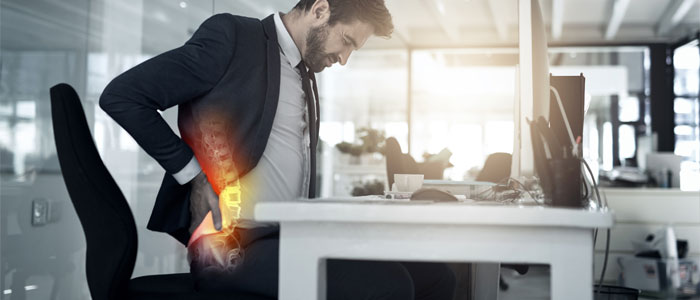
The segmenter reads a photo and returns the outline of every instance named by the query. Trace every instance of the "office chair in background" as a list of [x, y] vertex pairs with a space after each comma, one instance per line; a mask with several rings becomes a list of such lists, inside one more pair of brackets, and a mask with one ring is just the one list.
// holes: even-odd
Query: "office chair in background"
[[385, 142], [385, 151], [388, 185], [390, 189], [394, 182], [394, 174], [418, 174], [419, 172], [418, 166], [414, 159], [409, 155], [403, 153], [397, 140], [393, 137], [388, 137]]
[[390, 189], [394, 182], [394, 174], [423, 174], [425, 179], [443, 179], [444, 169], [454, 166], [449, 161], [449, 156], [452, 154], [448, 151], [449, 155], [446, 156], [446, 159], [428, 160], [424, 162], [417, 163], [411, 155], [403, 153], [399, 144], [395, 137], [386, 138], [385, 145], [385, 151], [388, 186]]
[[203, 299], [270, 300], [265, 297], [244, 293], [223, 293], [219, 294], [201, 293], [194, 290], [194, 283], [189, 273], [146, 276], [130, 279], [134, 268], [137, 252], [137, 236], [136, 225], [128, 203], [102, 161], [94, 143], [78, 95], [72, 87], [66, 84], [58, 84], [50, 89], [53, 125], [58, 157], [63, 177], [70, 197], [81, 223], [86, 239], [86, 274], [88, 285], [92, 299], [98, 300], [181, 299]]
[[509, 178], [511, 173], [512, 155], [508, 153], [497, 152], [489, 155], [486, 160], [482, 169], [476, 177], [476, 181], [480, 181], [498, 183], [503, 183], [503, 181]]

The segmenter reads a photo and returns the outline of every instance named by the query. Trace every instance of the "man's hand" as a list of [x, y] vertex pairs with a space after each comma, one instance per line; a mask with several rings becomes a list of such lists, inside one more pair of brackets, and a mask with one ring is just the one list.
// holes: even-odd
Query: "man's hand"
[[210, 210], [212, 213], [212, 217], [215, 229], [220, 231], [222, 228], [222, 218], [219, 203], [219, 198], [214, 191], [204, 172], [200, 172], [190, 183], [192, 187], [190, 198], [191, 223], [189, 229], [190, 233], [193, 233], [203, 220]]

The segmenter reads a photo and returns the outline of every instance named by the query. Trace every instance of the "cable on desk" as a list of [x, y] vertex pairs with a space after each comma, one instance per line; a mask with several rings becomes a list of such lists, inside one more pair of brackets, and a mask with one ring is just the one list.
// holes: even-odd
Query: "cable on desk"
[[[583, 203], [589, 203], [593, 197], [593, 191], [591, 191], [592, 188], [590, 184], [589, 186], [588, 179], [587, 174], [588, 174], [584, 168], [582, 171], [582, 181], [584, 192], [583, 199], [586, 201]], [[595, 250], [595, 246], [597, 242], [598, 229], [596, 227], [593, 231], [593, 247]], [[595, 204], [597, 205], [599, 209], [600, 204]]]
[[533, 195], [527, 187], [519, 181], [517, 179], [510, 177], [509, 180], [510, 181], [517, 183], [522, 189], [523, 190], [539, 205], [543, 205], [543, 203], [539, 202], [537, 198]]
[[[598, 203], [598, 207], [603, 209], [602, 202], [598, 188], [598, 187], [591, 169], [587, 163], [584, 159], [581, 159], [582, 163], [583, 163], [587, 170], [590, 175], [594, 189], [594, 191], [596, 192], [596, 196]], [[607, 207], [607, 202], [606, 205]]]
[[[599, 295], [602, 289], [602, 284], [604, 277], [606, 271], [609, 253], [610, 237], [611, 230], [608, 227], [606, 237], [606, 244], [604, 260], [602, 269], [598, 285], [598, 289], [596, 293]], [[595, 190], [599, 205], [599, 210], [603, 208], [599, 190], [593, 174], [589, 166], [585, 160], [581, 159], [582, 163], [584, 164], [590, 175]], [[607, 199], [605, 199], [605, 209], [607, 209]], [[594, 252], [595, 250], [595, 241], [596, 237], [594, 235]], [[595, 233], [597, 237], [597, 230], [596, 228]]]
[[582, 183], [585, 193], [583, 196], [583, 200], [584, 198], [587, 204], [589, 200], [590, 202], [590, 198], [591, 194], [589, 192], [589, 186], [586, 179], [585, 174], [581, 174], [583, 175], [583, 178]]
[[597, 241], [598, 228], [595, 228], [593, 234], [593, 248], [595, 251], [596, 239]]
[[512, 177], [508, 177], [496, 182], [496, 185], [489, 188], [478, 193], [473, 200], [478, 201], [512, 202], [520, 199], [523, 193], [527, 193], [537, 205], [544, 205], [523, 183]]

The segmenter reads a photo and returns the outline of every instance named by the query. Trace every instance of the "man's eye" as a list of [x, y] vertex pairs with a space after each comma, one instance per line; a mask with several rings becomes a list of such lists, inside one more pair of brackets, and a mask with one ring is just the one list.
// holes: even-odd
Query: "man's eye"
[[352, 44], [345, 38], [343, 39], [344, 45], [348, 46]]

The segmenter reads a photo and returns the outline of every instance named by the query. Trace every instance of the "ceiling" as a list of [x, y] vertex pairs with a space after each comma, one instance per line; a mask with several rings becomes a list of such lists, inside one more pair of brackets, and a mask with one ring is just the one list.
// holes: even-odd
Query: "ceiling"
[[[610, 44], [660, 42], [673, 41], [687, 36], [700, 30], [700, 0], [540, 0], [542, 15], [550, 44]], [[518, 15], [517, 0], [387, 0], [387, 4], [394, 17], [396, 28], [396, 35], [407, 45], [415, 47], [426, 47], [445, 46], [449, 47], [495, 45], [516, 45], [518, 37]]]
[[[675, 41], [700, 31], [700, 0], [540, 0], [541, 9], [550, 45], [621, 44], [631, 44]], [[370, 48], [401, 48], [410, 47], [419, 48], [517, 45], [518, 35], [518, 0], [385, 0], [392, 15], [396, 29], [391, 40], [371, 39], [366, 45]], [[260, 17], [275, 11], [287, 11], [297, 0], [233, 0], [222, 2], [230, 11]]]
[[[541, 0], [541, 9], [550, 45], [631, 44], [655, 42], [673, 42], [700, 31], [700, 0]], [[375, 38], [368, 41], [366, 48], [431, 48], [454, 47], [516, 46], [518, 41], [517, 24], [517, 0], [385, 0], [393, 16], [395, 31], [392, 38], [388, 40]], [[0, 0], [2, 7], [2, 32], [3, 48], [31, 48], [33, 44], [44, 46], [55, 41], [62, 48], [72, 45], [59, 37], [87, 35], [86, 24], [92, 25], [102, 17], [95, 15], [95, 6], [108, 0]], [[125, 0], [109, 3], [110, 6], [142, 7], [144, 25], [159, 24], [157, 40], [163, 40], [163, 48], [182, 44], [202, 20], [212, 13], [226, 12], [260, 18], [276, 11], [288, 11], [297, 0]]]

